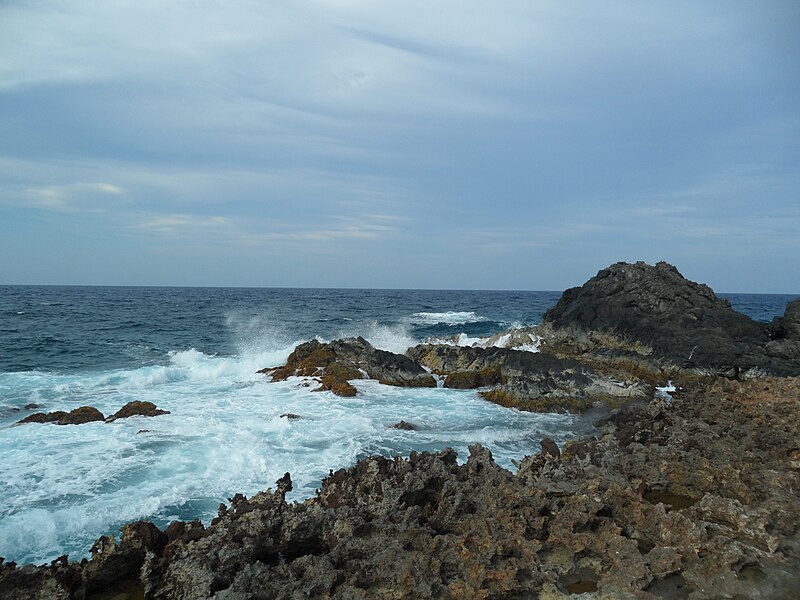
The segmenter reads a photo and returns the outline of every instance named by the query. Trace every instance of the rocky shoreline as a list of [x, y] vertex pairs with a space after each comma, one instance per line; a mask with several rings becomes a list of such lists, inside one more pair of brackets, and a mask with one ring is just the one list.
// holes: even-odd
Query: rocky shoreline
[[[459, 466], [454, 452], [414, 453], [407, 459], [368, 458], [326, 477], [317, 496], [299, 504], [284, 501], [292, 485], [288, 472], [272, 489], [248, 499], [237, 494], [210, 525], [175, 522], [163, 531], [144, 521], [124, 526], [120, 539], [101, 537], [92, 549], [92, 559], [72, 564], [65, 557], [41, 567], [0, 563], [0, 598], [117, 598], [242, 600], [257, 598], [567, 598], [791, 598], [800, 583], [800, 299], [789, 304], [784, 317], [763, 325], [735, 312], [707, 287], [685, 280], [673, 266], [616, 263], [579, 288], [568, 289], [538, 328], [508, 333], [479, 347], [423, 343], [401, 356], [375, 349], [363, 338], [300, 344], [283, 367], [263, 370], [272, 379], [299, 377], [298, 382], [347, 397], [357, 392], [349, 381], [367, 376], [390, 385], [478, 389], [485, 399], [524, 410], [545, 411], [605, 409], [594, 437], [574, 440], [563, 448], [543, 439], [540, 452], [521, 458], [517, 474], [498, 467], [485, 447], [473, 446], [465, 463]], [[533, 340], [540, 346], [538, 354], [514, 349]], [[654, 391], [669, 380], [679, 389], [671, 395]]]

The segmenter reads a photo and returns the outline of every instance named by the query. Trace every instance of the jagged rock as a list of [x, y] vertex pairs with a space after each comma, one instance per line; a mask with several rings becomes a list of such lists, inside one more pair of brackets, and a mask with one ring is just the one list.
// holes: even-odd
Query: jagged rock
[[582, 286], [565, 291], [558, 303], [543, 315], [545, 323], [556, 329], [565, 330], [576, 339], [591, 333], [611, 335], [611, 347], [623, 347], [688, 368], [708, 368], [737, 377], [751, 370], [787, 375], [800, 375], [800, 362], [766, 347], [771, 338], [769, 327], [733, 310], [728, 301], [717, 297], [709, 287], [686, 280], [674, 266], [659, 261], [654, 267], [638, 261], [634, 264], [617, 263], [601, 271]]
[[302, 418], [301, 416], [293, 413], [283, 413], [285, 414], [281, 414], [279, 418], [285, 418], [289, 420], [297, 420]]
[[107, 422], [112, 422], [116, 420], [136, 416], [141, 416], [152, 417], [171, 413], [169, 411], [158, 409], [154, 403], [147, 401], [131, 401], [125, 405], [115, 413], [106, 419]]
[[391, 428], [400, 430], [413, 431], [418, 429], [417, 426], [412, 423], [408, 422], [404, 420], [399, 421], [399, 422], [392, 425]]
[[277, 368], [263, 369], [258, 373], [271, 375], [273, 381], [284, 380], [291, 376], [319, 377], [321, 389], [329, 390], [340, 396], [354, 396], [357, 390], [348, 381], [365, 377], [375, 379], [387, 385], [410, 387], [437, 387], [433, 377], [406, 356], [376, 349], [363, 338], [359, 337], [332, 341], [324, 344], [316, 340], [301, 344], [290, 354], [286, 365]]
[[409, 459], [372, 457], [327, 476], [316, 498], [289, 505], [284, 498], [292, 482], [287, 474], [271, 489], [249, 498], [236, 495], [207, 529], [199, 523], [173, 523], [163, 534], [145, 526], [123, 535], [121, 544], [101, 538], [93, 559], [84, 565], [62, 561], [50, 566], [14, 568], [0, 564], [0, 598], [77, 598], [103, 581], [113, 591], [130, 572], [137, 572], [146, 598], [153, 600], [321, 597], [338, 598], [556, 598], [591, 590], [603, 598], [790, 598], [800, 586], [800, 491], [796, 464], [800, 453], [800, 378], [766, 378], [744, 382], [720, 380], [686, 389], [671, 405], [659, 400], [619, 410], [601, 423], [599, 439], [586, 438], [566, 445], [560, 458], [555, 445], [543, 440], [542, 452], [523, 459], [516, 475], [497, 466], [487, 449], [473, 445], [467, 462], [459, 466], [455, 452], [412, 453]]
[[505, 406], [538, 412], [573, 411], [584, 411], [597, 404], [614, 405], [652, 397], [653, 385], [634, 380], [619, 381], [603, 375], [575, 360], [560, 358], [548, 353], [536, 353], [496, 347], [488, 348], [422, 344], [408, 350], [408, 356], [440, 375], [446, 375], [445, 386], [463, 389], [500, 384], [480, 394], [486, 399]]
[[83, 424], [95, 421], [103, 421], [105, 416], [96, 408], [88, 406], [84, 406], [75, 409], [69, 412], [61, 411], [56, 411], [48, 413], [35, 413], [19, 421], [18, 424], [33, 423], [48, 423], [53, 422], [59, 425]]
[[776, 339], [796, 340], [800, 340], [800, 298], [788, 303], [783, 317], [776, 317], [771, 325], [772, 337]]

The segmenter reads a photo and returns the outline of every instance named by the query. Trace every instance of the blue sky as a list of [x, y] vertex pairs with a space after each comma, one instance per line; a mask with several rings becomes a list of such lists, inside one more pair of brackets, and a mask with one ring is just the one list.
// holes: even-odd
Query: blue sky
[[0, 3], [0, 283], [532, 289], [561, 289], [579, 284], [613, 261], [668, 260], [688, 277], [722, 291], [798, 293], [800, 283], [800, 2], [665, 2], [459, 1], [157, 2], [7, 1]]

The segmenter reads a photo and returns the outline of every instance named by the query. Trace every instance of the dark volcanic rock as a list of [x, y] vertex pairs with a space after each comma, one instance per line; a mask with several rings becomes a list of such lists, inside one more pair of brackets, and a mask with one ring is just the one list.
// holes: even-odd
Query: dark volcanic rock
[[69, 412], [60, 411], [56, 411], [49, 413], [35, 413], [19, 421], [18, 424], [33, 423], [48, 423], [53, 422], [60, 425], [82, 424], [95, 421], [103, 421], [104, 417], [102, 413], [94, 407], [84, 406], [75, 409]]
[[328, 476], [316, 498], [295, 505], [285, 502], [292, 480], [284, 475], [277, 488], [248, 498], [237, 494], [207, 529], [198, 523], [175, 523], [162, 533], [148, 525], [134, 524], [118, 545], [108, 538], [99, 539], [92, 561], [82, 565], [61, 560], [46, 568], [0, 566], [0, 598], [83, 598], [85, 593], [116, 590], [134, 573], [149, 600], [242, 600], [252, 598], [556, 598], [591, 590], [603, 598], [791, 598], [800, 585], [800, 379], [765, 378], [746, 382], [718, 380], [709, 386], [690, 389], [670, 405], [660, 399], [620, 411], [605, 420], [598, 439], [589, 438], [566, 445], [560, 456], [557, 445], [543, 439], [541, 453], [523, 459], [516, 475], [497, 466], [488, 450], [474, 445], [465, 464], [457, 464], [455, 452], [412, 453], [409, 459], [372, 457]]
[[787, 357], [780, 351], [771, 351], [767, 345], [770, 340], [769, 327], [733, 310], [727, 300], [718, 298], [708, 286], [695, 283], [684, 278], [675, 267], [663, 262], [653, 266], [640, 262], [634, 264], [617, 263], [601, 271], [582, 286], [567, 290], [556, 305], [545, 314], [544, 322], [555, 328], [576, 332], [607, 332], [651, 352], [652, 357], [665, 360], [683, 367], [709, 368], [736, 376], [753, 368], [780, 375], [800, 374], [800, 362]]
[[376, 349], [361, 337], [333, 341], [326, 344], [313, 340], [299, 345], [290, 355], [285, 366], [272, 369], [264, 369], [258, 372], [271, 375], [274, 381], [283, 380], [291, 376], [319, 377], [321, 389], [330, 390], [341, 396], [353, 396], [357, 391], [348, 381], [368, 377], [389, 385], [411, 387], [435, 387], [436, 383], [433, 377], [421, 367], [406, 356]]
[[154, 403], [146, 401], [133, 401], [128, 403], [106, 420], [111, 423], [116, 420], [136, 416], [142, 416], [151, 417], [170, 413], [169, 411], [158, 409]]
[[408, 422], [404, 420], [402, 420], [397, 423], [393, 424], [391, 427], [394, 429], [410, 431], [414, 431], [418, 429], [417, 426], [412, 423]]
[[796, 341], [800, 339], [800, 299], [796, 299], [788, 303], [783, 317], [776, 317], [770, 327], [773, 339], [783, 339]]
[[407, 350], [408, 356], [440, 375], [446, 375], [445, 386], [463, 389], [499, 384], [481, 394], [487, 399], [508, 407], [540, 412], [571, 411], [583, 411], [598, 403], [616, 405], [634, 400], [652, 397], [654, 387], [637, 381], [619, 382], [600, 374], [575, 360], [561, 358], [545, 353], [536, 353], [496, 347], [489, 348], [423, 344]]

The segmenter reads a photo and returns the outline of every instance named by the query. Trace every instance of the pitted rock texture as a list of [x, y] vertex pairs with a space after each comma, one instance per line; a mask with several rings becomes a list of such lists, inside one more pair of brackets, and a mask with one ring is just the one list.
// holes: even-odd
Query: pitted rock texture
[[770, 345], [770, 327], [733, 310], [728, 301], [717, 297], [710, 287], [686, 280], [674, 266], [659, 261], [654, 267], [638, 261], [634, 264], [617, 263], [601, 271], [582, 286], [565, 291], [558, 303], [544, 315], [545, 324], [579, 335], [588, 332], [608, 332], [651, 351], [654, 358], [665, 359], [682, 367], [709, 368], [736, 376], [753, 369], [779, 375], [800, 375], [800, 360], [795, 359], [781, 346]]
[[436, 387], [436, 380], [421, 367], [406, 356], [376, 349], [362, 337], [337, 340], [325, 344], [315, 340], [301, 344], [291, 353], [283, 367], [263, 369], [260, 373], [271, 375], [273, 381], [284, 380], [292, 376], [317, 377], [323, 390], [329, 390], [340, 396], [354, 396], [357, 390], [348, 382], [354, 379], [371, 378], [388, 385], [410, 387]]
[[[221, 600], [319, 598], [567, 598], [585, 592], [584, 598], [793, 598], [800, 581], [800, 379], [765, 379], [743, 382], [721, 380], [681, 392], [676, 400], [658, 399], [646, 405], [623, 409], [604, 420], [596, 437], [570, 442], [559, 452], [551, 441], [543, 441], [543, 451], [522, 460], [517, 475], [498, 467], [486, 448], [472, 446], [467, 462], [459, 466], [454, 451], [414, 454], [409, 459], [369, 458], [327, 477], [317, 497], [300, 504], [286, 504], [285, 492], [292, 487], [288, 474], [277, 482], [277, 492], [267, 491], [247, 499], [238, 494], [210, 525], [174, 523], [163, 533], [141, 524], [129, 528], [118, 546], [101, 537], [95, 558], [86, 565], [56, 561], [50, 567], [0, 568], [1, 598], [81, 598], [89, 590], [115, 591], [136, 571], [147, 600]], [[114, 553], [120, 553], [117, 579], [109, 577]]]

